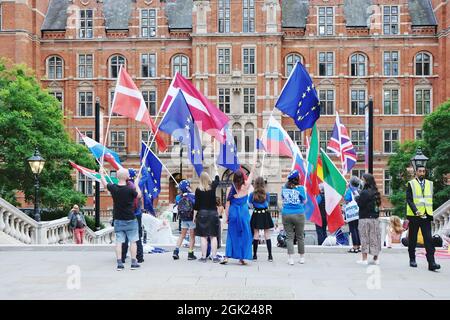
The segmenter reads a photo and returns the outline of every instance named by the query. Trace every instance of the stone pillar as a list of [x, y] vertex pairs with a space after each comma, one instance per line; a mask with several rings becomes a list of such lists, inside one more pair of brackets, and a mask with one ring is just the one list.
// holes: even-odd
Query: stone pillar
[[209, 0], [208, 1], [204, 0], [194, 0], [194, 3], [193, 10], [196, 22], [193, 29], [194, 33], [201, 34], [207, 33], [207, 18], [208, 12], [210, 12], [211, 11], [210, 4]]
[[274, 33], [278, 32], [278, 22], [277, 15], [280, 10], [280, 8], [279, 1], [275, 0], [265, 0], [264, 6], [263, 7], [263, 11], [266, 11], [266, 28], [265, 32], [270, 33]]

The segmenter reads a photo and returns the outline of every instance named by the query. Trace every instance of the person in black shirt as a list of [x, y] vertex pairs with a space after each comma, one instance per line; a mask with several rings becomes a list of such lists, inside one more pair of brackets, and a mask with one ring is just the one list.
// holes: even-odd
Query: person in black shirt
[[101, 179], [104, 186], [108, 189], [112, 196], [113, 200], [113, 211], [114, 227], [116, 243], [117, 269], [119, 271], [125, 269], [122, 260], [122, 244], [128, 239], [131, 244], [130, 248], [131, 254], [131, 269], [133, 270], [140, 267], [136, 260], [137, 248], [136, 241], [139, 241], [138, 224], [134, 210], [134, 205], [136, 197], [141, 197], [137, 180], [135, 184], [135, 188], [130, 187], [127, 183], [129, 176], [128, 170], [122, 168], [118, 170], [117, 175], [119, 181], [117, 185], [110, 183], [109, 185], [106, 181], [103, 174]]

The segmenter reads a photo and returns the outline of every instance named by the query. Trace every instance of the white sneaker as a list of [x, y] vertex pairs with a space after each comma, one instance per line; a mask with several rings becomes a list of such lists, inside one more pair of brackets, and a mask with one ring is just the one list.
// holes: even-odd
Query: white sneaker
[[358, 260], [356, 263], [363, 265], [368, 265], [368, 261], [366, 260]]
[[288, 264], [290, 265], [294, 265], [294, 262], [293, 258], [289, 258], [288, 260]]
[[372, 260], [372, 264], [377, 265], [381, 264], [379, 262], [379, 258], [376, 260]]
[[305, 259], [304, 256], [300, 256], [300, 258], [298, 262], [300, 264], [304, 264], [305, 263]]

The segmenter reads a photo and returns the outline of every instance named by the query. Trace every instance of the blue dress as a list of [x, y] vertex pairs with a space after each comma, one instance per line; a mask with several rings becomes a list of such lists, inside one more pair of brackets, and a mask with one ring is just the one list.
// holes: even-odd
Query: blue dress
[[250, 217], [248, 205], [248, 195], [240, 198], [230, 198], [230, 205], [228, 215], [228, 228], [225, 257], [243, 260], [245, 259], [250, 260], [252, 259], [252, 244], [253, 236], [250, 227]]

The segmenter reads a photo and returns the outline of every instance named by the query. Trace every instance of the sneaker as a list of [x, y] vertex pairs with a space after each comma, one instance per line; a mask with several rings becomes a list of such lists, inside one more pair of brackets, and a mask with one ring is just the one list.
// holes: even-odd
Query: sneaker
[[204, 257], [200, 258], [197, 260], [200, 262], [206, 263], [207, 262], [207, 258], [202, 258]]
[[221, 260], [217, 257], [215, 257], [212, 259], [213, 263], [219, 263], [220, 261]]
[[[189, 252], [188, 255], [188, 260], [196, 260], [197, 258], [194, 254], [193, 252]], [[206, 261], [206, 258], [205, 259]]]
[[135, 270], [141, 267], [140, 266], [139, 264], [132, 264], [131, 266], [131, 270]]
[[417, 266], [417, 265], [416, 261], [412, 260], [410, 262], [410, 267], [416, 268]]
[[124, 270], [124, 265], [117, 265], [117, 271], [120, 271]]
[[290, 265], [294, 265], [294, 262], [293, 258], [289, 258], [288, 260], [288, 264]]
[[356, 263], [363, 265], [368, 265], [368, 261], [366, 260], [358, 260]]
[[177, 249], [176, 248], [173, 252], [173, 258], [174, 260], [178, 260], [179, 258], [179, 250]]
[[272, 255], [269, 255], [268, 257], [268, 261], [271, 262], [273, 261], [273, 259]]
[[298, 262], [300, 264], [304, 264], [305, 262], [305, 258], [302, 256], [301, 256]]

